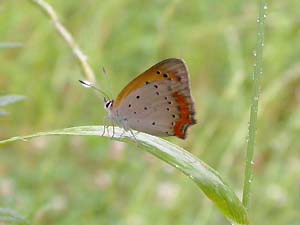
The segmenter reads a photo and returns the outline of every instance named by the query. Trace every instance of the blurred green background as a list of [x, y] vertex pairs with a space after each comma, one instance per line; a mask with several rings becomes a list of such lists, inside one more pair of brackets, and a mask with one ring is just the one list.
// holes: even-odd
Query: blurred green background
[[[183, 141], [173, 138], [169, 140], [187, 149], [216, 169], [241, 197], [242, 189], [254, 58], [253, 54], [256, 38], [257, 1], [165, 0], [144, 1], [138, 0], [104, 0], [70, 1], [50, 0], [51, 4], [88, 58], [97, 75], [97, 84], [115, 96], [135, 76], [160, 60], [170, 57], [184, 58], [190, 70], [192, 90], [196, 106], [198, 124], [190, 128], [187, 140]], [[34, 224], [128, 224], [132, 225], [165, 224], [229, 224], [217, 209], [197, 187], [194, 183], [179, 172], [135, 146], [116, 142], [105, 138], [60, 136], [41, 138], [0, 146], [0, 207], [14, 209]], [[102, 124], [106, 113], [101, 99], [78, 83], [77, 79], [86, 79], [70, 49], [57, 33], [49, 19], [31, 1], [1, 0], [0, 5], [0, 42], [15, 42], [23, 44], [22, 48], [0, 49], [0, 95], [13, 94], [25, 95], [28, 99], [5, 108], [11, 114], [0, 118], [0, 139], [73, 126]], [[250, 219], [253, 224], [292, 225], [300, 224], [300, 40], [300, 2], [295, 0], [286, 1], [274, 0], [268, 3], [264, 60], [264, 74], [262, 78], [261, 99], [259, 106], [257, 141], [254, 167], [255, 171], [251, 196]], [[110, 80], [103, 79], [102, 69], [104, 65]]]

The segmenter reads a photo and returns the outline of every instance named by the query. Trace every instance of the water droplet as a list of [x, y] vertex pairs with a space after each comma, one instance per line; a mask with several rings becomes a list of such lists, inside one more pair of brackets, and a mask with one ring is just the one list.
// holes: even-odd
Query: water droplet
[[[249, 136], [248, 135], [246, 136], [246, 143], [248, 143], [249, 142]], [[248, 131], [249, 131], [249, 125], [248, 125]], [[248, 123], [249, 124], [249, 123]]]
[[192, 175], [188, 176], [192, 179], [194, 179], [194, 177]]
[[268, 9], [267, 5], [265, 5], [264, 8], [266, 11]]
[[268, 16], [265, 14], [262, 16], [265, 18]]
[[257, 55], [255, 49], [253, 52], [254, 57], [255, 56]]
[[251, 161], [251, 165], [254, 165], [255, 164], [253, 160]]
[[257, 22], [258, 24], [260, 21], [258, 17]]
[[180, 167], [176, 164], [175, 167], [178, 168]]
[[249, 179], [248, 182], [251, 183], [252, 183], [252, 179]]

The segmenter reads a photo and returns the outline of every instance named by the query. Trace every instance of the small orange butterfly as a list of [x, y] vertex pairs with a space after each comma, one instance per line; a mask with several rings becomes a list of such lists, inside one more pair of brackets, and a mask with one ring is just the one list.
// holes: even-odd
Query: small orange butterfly
[[[157, 136], [177, 136], [178, 138], [185, 139], [188, 127], [196, 123], [194, 117], [195, 113], [194, 108], [194, 103], [190, 91], [189, 73], [186, 65], [182, 59], [171, 58], [162, 61], [153, 66], [137, 77], [132, 81], [123, 89], [115, 100], [105, 100], [105, 107], [109, 113], [109, 118], [126, 130], [133, 129]], [[82, 84], [89, 85], [82, 81]]]

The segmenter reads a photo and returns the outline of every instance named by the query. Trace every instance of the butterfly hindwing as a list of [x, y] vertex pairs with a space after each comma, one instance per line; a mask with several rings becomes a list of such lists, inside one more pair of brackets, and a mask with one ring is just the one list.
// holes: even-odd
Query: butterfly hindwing
[[130, 128], [134, 129], [158, 136], [163, 136], [174, 135], [173, 131], [173, 127], [179, 114], [178, 110], [177, 105], [174, 98], [170, 96], [166, 87], [163, 83], [167, 81], [160, 81], [149, 84], [149, 86], [140, 88], [129, 95], [124, 100], [117, 110], [116, 113], [125, 120]]
[[143, 73], [127, 85], [122, 91], [114, 103], [112, 110], [112, 114], [120, 120], [124, 122], [130, 128], [158, 136], [172, 136], [174, 135], [180, 138], [185, 138], [187, 129], [190, 125], [195, 124], [194, 115], [194, 104], [190, 93], [189, 78], [187, 69], [183, 61], [179, 59], [167, 59], [155, 65]]

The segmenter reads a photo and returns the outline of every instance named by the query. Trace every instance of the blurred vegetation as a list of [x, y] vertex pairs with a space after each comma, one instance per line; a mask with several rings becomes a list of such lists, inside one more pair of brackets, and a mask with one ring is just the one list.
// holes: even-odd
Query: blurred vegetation
[[8, 114], [6, 111], [3, 111], [2, 107], [4, 107], [10, 104], [20, 101], [24, 100], [25, 97], [24, 96], [16, 95], [7, 95], [5, 96], [0, 96], [0, 116], [4, 116]]
[[[241, 193], [243, 181], [247, 130], [251, 92], [257, 9], [256, 2], [233, 1], [199, 1], [161, 0], [149, 1], [127, 0], [84, 1], [79, 2], [51, 0], [51, 3], [88, 58], [96, 73], [99, 86], [116, 95], [131, 79], [159, 60], [169, 57], [179, 57], [185, 59], [191, 74], [192, 91], [196, 105], [198, 124], [191, 128], [186, 142], [171, 138], [172, 142], [179, 144], [218, 170], [235, 189], [237, 193]], [[0, 207], [14, 209], [34, 224], [154, 224], [229, 224], [224, 218], [190, 180], [160, 161], [141, 151], [135, 146], [111, 141], [103, 138], [63, 137], [47, 138], [11, 144], [0, 148]], [[72, 126], [101, 124], [106, 114], [102, 107], [102, 100], [80, 86], [76, 80], [83, 78], [76, 60], [70, 50], [43, 13], [28, 1], [9, 0], [0, 2], [0, 42], [22, 43], [22, 48], [10, 49], [0, 49], [0, 95], [16, 94], [27, 96], [27, 100], [7, 107], [11, 115], [0, 118], [0, 140], [13, 136]], [[299, 224], [300, 196], [300, 116], [300, 83], [299, 0], [284, 1], [274, 0], [268, 4], [264, 58], [264, 72], [259, 111], [255, 165], [250, 211], [251, 223], [256, 224]], [[110, 80], [105, 81], [101, 69], [104, 65]]]

